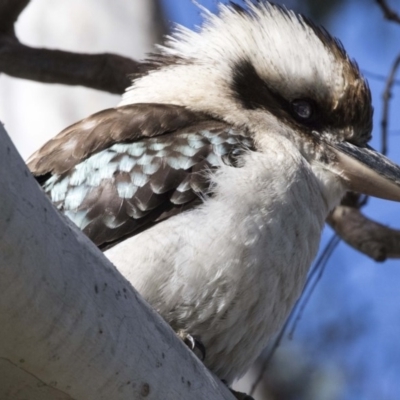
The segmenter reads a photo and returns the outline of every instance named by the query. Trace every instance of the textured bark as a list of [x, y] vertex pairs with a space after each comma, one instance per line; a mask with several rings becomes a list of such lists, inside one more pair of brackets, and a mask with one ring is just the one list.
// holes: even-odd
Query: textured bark
[[4, 129], [0, 126], [0, 257], [0, 398], [4, 400], [18, 399], [41, 400], [160, 399], [228, 399], [232, 397], [222, 383], [216, 380], [176, 336], [170, 328], [140, 297], [130, 285], [91, 242], [56, 211], [40, 189], [16, 151]]

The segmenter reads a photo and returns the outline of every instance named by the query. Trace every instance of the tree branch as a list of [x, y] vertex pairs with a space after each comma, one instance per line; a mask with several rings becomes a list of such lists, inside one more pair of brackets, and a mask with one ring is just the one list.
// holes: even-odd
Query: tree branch
[[14, 34], [14, 25], [20, 14], [28, 4], [29, 4], [30, 0], [0, 0], [0, 33]]
[[80, 54], [64, 51], [32, 48], [15, 41], [11, 41], [8, 36], [0, 36], [0, 71], [12, 76], [47, 83], [59, 83], [69, 85], [80, 85], [117, 94], [123, 93], [130, 84], [129, 74], [133, 73], [137, 70], [139, 63], [128, 58], [113, 54]]
[[397, 23], [400, 23], [400, 16], [387, 5], [386, 0], [376, 0], [377, 3], [381, 8], [386, 19]]
[[232, 399], [232, 395], [220, 381], [215, 379], [199, 360], [189, 351], [172, 330], [150, 306], [142, 300], [138, 294], [94, 245], [75, 227], [57, 212], [36, 183], [1, 125], [0, 126], [0, 236], [0, 398], [6, 400], [21, 398], [48, 400], [123, 400], [128, 399], [165, 400]]
[[350, 206], [340, 205], [333, 210], [327, 220], [330, 225], [344, 241], [357, 250], [377, 261], [383, 261], [389, 258], [400, 258], [400, 231], [392, 229], [369, 219], [361, 213], [359, 209]]

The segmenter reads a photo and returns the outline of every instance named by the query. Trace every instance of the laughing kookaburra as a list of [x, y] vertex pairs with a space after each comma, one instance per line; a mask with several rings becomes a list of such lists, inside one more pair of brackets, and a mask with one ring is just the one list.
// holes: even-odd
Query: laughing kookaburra
[[373, 114], [370, 91], [356, 64], [350, 59], [338, 41], [303, 17], [266, 2], [248, 3], [245, 9], [233, 4], [220, 6], [218, 16], [206, 12], [206, 21], [198, 33], [181, 28], [142, 65], [118, 107], [102, 111], [72, 125], [46, 144], [29, 159], [29, 166], [55, 205], [93, 240], [120, 271], [176, 332], [186, 332], [203, 344], [206, 350], [204, 364], [228, 383], [243, 375], [284, 321], [302, 290], [309, 267], [316, 254], [326, 217], [348, 190], [400, 201], [400, 168], [369, 147]]

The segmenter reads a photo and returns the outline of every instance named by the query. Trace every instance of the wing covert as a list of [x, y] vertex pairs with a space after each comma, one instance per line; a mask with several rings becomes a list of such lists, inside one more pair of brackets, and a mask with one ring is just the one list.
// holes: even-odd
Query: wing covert
[[[184, 117], [177, 117], [177, 106], [163, 105], [158, 121], [144, 121], [155, 130], [143, 129], [143, 125], [125, 123], [125, 129], [120, 128], [119, 137], [126, 137], [124, 141], [110, 140], [111, 132], [106, 141], [105, 130], [122, 122], [118, 121], [111, 122], [109, 115], [105, 126], [93, 126], [91, 131], [87, 134], [88, 119], [82, 121], [84, 130], [79, 130], [79, 122], [61, 133], [61, 137], [56, 137], [51, 145], [46, 145], [33, 156], [30, 166], [36, 174], [42, 177], [43, 188], [55, 205], [94, 241], [100, 248], [106, 248], [168, 217], [201, 203], [201, 198], [209, 193], [209, 171], [220, 166], [222, 162], [229, 163], [232, 155], [232, 161], [239, 150], [253, 149], [253, 143], [243, 131], [234, 128], [224, 122], [200, 115], [196, 115], [183, 109]], [[94, 131], [102, 132], [102, 137], [97, 139], [97, 144], [84, 147], [80, 153], [76, 151], [67, 154], [67, 160], [60, 158], [70, 148], [65, 144], [65, 140], [71, 143], [84, 142], [84, 135], [93, 135]], [[138, 107], [128, 106], [133, 119], [135, 114], [143, 112], [143, 104]], [[165, 117], [169, 106], [174, 116]], [[58, 151], [57, 142], [64, 150]], [[55, 160], [56, 165], [52, 166], [51, 159]], [[41, 162], [40, 154], [46, 159]], [[118, 119], [119, 115], [115, 113], [114, 118]], [[159, 110], [161, 105], [154, 105]]]

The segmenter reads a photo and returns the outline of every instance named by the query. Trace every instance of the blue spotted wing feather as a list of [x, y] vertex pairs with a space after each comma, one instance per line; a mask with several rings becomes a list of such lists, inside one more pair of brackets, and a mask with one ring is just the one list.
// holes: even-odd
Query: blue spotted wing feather
[[209, 195], [209, 171], [220, 166], [222, 162], [234, 164], [234, 155], [240, 150], [252, 148], [252, 144], [245, 132], [233, 128], [227, 124], [176, 106], [143, 104], [123, 107], [99, 113], [68, 128], [32, 156], [28, 164], [55, 205], [93, 240], [100, 248], [106, 248], [170, 216], [199, 204], [204, 196]]

